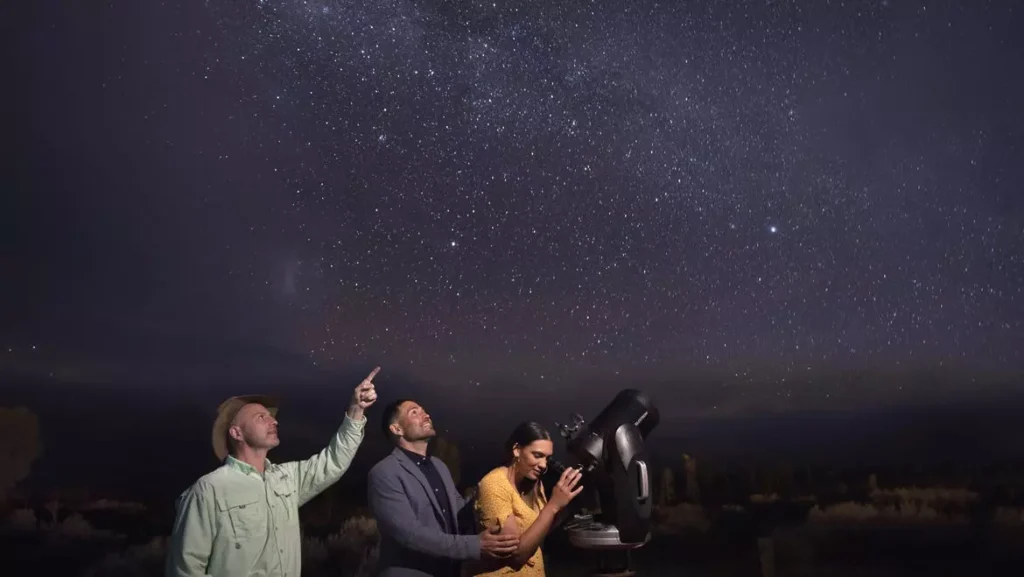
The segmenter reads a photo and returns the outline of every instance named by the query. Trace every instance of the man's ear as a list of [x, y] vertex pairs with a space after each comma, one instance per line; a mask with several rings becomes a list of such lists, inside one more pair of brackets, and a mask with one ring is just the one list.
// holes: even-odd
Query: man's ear
[[240, 429], [237, 425], [233, 425], [229, 427], [228, 432], [228, 436], [236, 441], [243, 441], [243, 436]]
[[394, 435], [398, 437], [402, 437], [402, 430], [401, 426], [397, 423], [392, 423], [389, 427], [390, 432]]

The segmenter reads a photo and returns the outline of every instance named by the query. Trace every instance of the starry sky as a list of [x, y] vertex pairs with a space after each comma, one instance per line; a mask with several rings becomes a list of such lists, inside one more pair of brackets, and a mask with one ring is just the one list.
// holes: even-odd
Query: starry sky
[[388, 371], [442, 384], [448, 392], [525, 382], [555, 388], [596, 378], [627, 385], [711, 375], [778, 395], [782, 382], [843, 371], [1013, 373], [1021, 371], [1024, 324], [1024, 82], [1018, 71], [1023, 10], [1012, 1], [707, 1], [231, 0], [63, 3], [47, 0], [20, 7], [17, 42], [15, 132], [6, 272], [4, 363], [78, 378], [137, 379], [170, 374], [202, 380], [249, 374], [286, 375], [379, 363]]

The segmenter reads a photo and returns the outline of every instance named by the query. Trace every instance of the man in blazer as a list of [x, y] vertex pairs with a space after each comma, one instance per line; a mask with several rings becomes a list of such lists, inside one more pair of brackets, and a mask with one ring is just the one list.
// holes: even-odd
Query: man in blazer
[[518, 549], [519, 535], [504, 533], [498, 527], [473, 535], [472, 509], [458, 492], [449, 471], [439, 458], [427, 456], [427, 444], [436, 434], [429, 414], [415, 401], [404, 399], [393, 402], [384, 409], [383, 431], [397, 447], [371, 469], [368, 478], [368, 502], [381, 536], [379, 555], [379, 577], [458, 577], [461, 561], [485, 558], [505, 559]]

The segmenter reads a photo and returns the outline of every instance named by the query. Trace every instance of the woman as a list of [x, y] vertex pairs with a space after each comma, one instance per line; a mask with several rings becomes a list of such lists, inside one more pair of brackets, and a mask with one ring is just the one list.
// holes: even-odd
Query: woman
[[540, 545], [550, 530], [558, 512], [566, 507], [584, 488], [578, 485], [581, 472], [572, 466], [563, 472], [549, 499], [545, 494], [541, 480], [553, 451], [553, 446], [549, 433], [537, 422], [524, 422], [513, 431], [505, 446], [506, 464], [494, 469], [482, 478], [478, 485], [476, 512], [482, 530], [500, 527], [506, 532], [515, 531], [520, 534], [520, 547], [511, 558], [498, 562], [478, 562], [470, 566], [470, 574], [480, 576], [516, 575], [522, 577], [546, 577]]

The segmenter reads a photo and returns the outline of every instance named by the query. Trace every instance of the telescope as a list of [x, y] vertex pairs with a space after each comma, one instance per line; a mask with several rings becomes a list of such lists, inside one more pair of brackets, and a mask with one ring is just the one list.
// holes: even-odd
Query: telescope
[[[570, 542], [575, 547], [597, 553], [598, 566], [594, 576], [621, 576], [636, 575], [629, 567], [630, 552], [646, 544], [650, 539], [652, 508], [651, 480], [644, 440], [659, 422], [659, 411], [644, 393], [634, 389], [621, 390], [604, 410], [588, 424], [579, 413], [572, 415], [572, 424], [555, 424], [567, 443], [568, 453], [577, 460], [582, 476], [583, 493], [574, 502], [597, 501], [598, 511], [591, 514], [576, 514], [564, 525]], [[567, 466], [556, 461], [548, 470], [552, 478], [557, 479]]]

